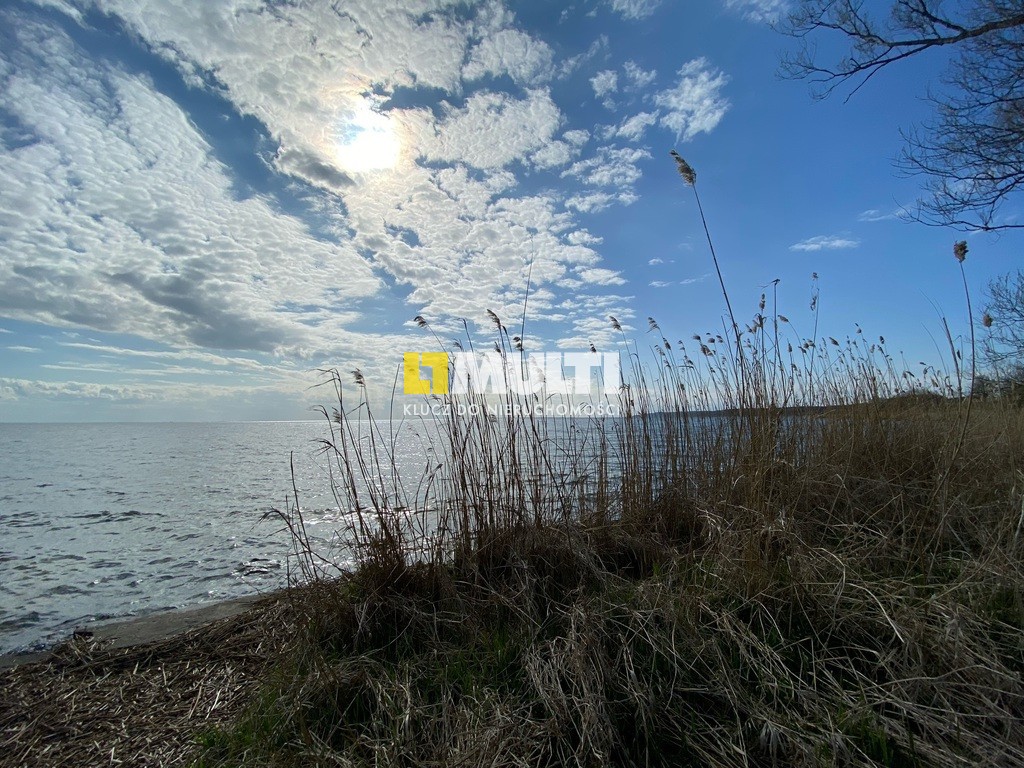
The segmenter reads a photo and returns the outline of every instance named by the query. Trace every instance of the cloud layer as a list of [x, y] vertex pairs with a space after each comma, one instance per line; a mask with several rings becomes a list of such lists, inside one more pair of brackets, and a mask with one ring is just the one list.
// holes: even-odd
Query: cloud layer
[[[225, 159], [223, 140], [190, 110], [190, 97], [164, 87], [139, 67], [89, 53], [47, 15], [5, 11], [7, 35], [0, 59], [5, 136], [0, 152], [0, 312], [6, 317], [53, 326], [87, 328], [159, 341], [173, 349], [222, 351], [294, 362], [344, 358], [370, 366], [384, 348], [401, 348], [411, 316], [424, 315], [441, 331], [458, 331], [461, 318], [486, 324], [486, 310], [516, 318], [530, 284], [529, 317], [550, 324], [549, 341], [562, 345], [608, 341], [607, 315], [631, 316], [621, 270], [601, 260], [601, 239], [587, 230], [587, 216], [638, 200], [651, 131], [667, 131], [684, 141], [714, 130], [728, 110], [727, 76], [705, 58], [689, 60], [659, 84], [658, 73], [629, 60], [618, 66], [600, 60], [609, 47], [605, 37], [572, 56], [519, 28], [514, 16], [498, 2], [355, 0], [342, 6], [310, 1], [271, 5], [243, 0], [182, 4], [165, 0], [36, 1], [65, 13], [69, 24], [89, 25], [103, 13], [143, 47], [138, 56], [164, 61], [193, 91], [221, 104], [230, 117], [258, 126], [249, 173]], [[394, 135], [401, 151], [393, 167], [371, 173], [348, 164], [338, 145], [359, 128], [353, 117], [372, 112]], [[573, 124], [565, 110], [564, 79], [575, 73], [593, 99], [617, 110], [608, 125]], [[657, 0], [610, 0], [608, 8], [628, 19], [645, 19], [658, 10]]]

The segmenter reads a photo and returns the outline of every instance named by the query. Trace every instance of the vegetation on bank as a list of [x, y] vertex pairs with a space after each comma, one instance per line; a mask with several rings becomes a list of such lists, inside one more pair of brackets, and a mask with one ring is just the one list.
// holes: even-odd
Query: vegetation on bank
[[[423, 476], [401, 477], [393, 457], [402, 445], [390, 422], [376, 422], [367, 405], [362, 375], [329, 374], [337, 396], [324, 445], [341, 509], [351, 510], [345, 542], [359, 555], [355, 572], [339, 573], [309, 539], [299, 498], [284, 514], [304, 583], [247, 614], [150, 646], [113, 652], [76, 637], [45, 663], [0, 672], [0, 765], [97, 764], [232, 766], [864, 765], [939, 766], [1024, 764], [1024, 412], [1013, 397], [979, 389], [971, 348], [961, 349], [946, 325], [949, 368], [911, 367], [860, 328], [843, 340], [818, 334], [816, 287], [809, 319], [790, 321], [766, 294], [748, 321], [729, 312], [722, 330], [673, 339], [649, 318], [646, 351], [611, 317], [625, 369], [621, 419], [540, 419], [534, 406], [549, 396], [509, 394], [495, 418], [483, 407], [441, 409], [447, 416], [421, 424]], [[514, 366], [530, 345], [492, 314], [496, 349]], [[493, 403], [475, 393], [441, 398], [450, 407]], [[695, 185], [694, 171], [677, 157], [684, 182]], [[966, 245], [953, 250], [963, 269]]]
[[470, 491], [484, 507], [463, 507], [469, 527], [448, 532], [464, 540], [450, 554], [414, 563], [368, 520], [363, 565], [351, 578], [320, 583], [296, 596], [304, 619], [295, 647], [238, 724], [206, 735], [203, 765], [457, 764], [538, 765], [583, 764], [824, 764], [905, 765], [1014, 764], [1024, 759], [1024, 613], [1021, 589], [1021, 475], [1017, 457], [1024, 456], [1024, 414], [993, 403], [978, 407], [964, 433], [954, 411], [911, 403], [900, 413], [885, 409], [862, 408], [838, 417], [778, 425], [767, 411], [751, 415], [760, 432], [733, 450], [726, 441], [695, 444], [703, 460], [668, 470], [671, 455], [634, 435], [621, 442], [639, 468], [607, 488], [606, 509], [595, 496], [575, 520], [534, 517], [499, 466], [491, 466], [509, 495], [497, 498]]
[[[510, 408], [502, 419], [453, 415], [424, 438], [431, 461], [423, 478], [402, 481], [389, 458], [396, 443], [334, 371], [338, 404], [325, 450], [333, 457], [340, 503], [353, 511], [350, 537], [361, 563], [355, 573], [331, 579], [306, 543], [299, 505], [287, 517], [312, 585], [294, 593], [300, 628], [292, 648], [237, 723], [205, 732], [199, 765], [517, 765], [1024, 765], [1024, 530], [1024, 412], [1001, 399], [975, 401], [951, 336], [950, 370], [908, 369], [878, 341], [799, 335], [766, 295], [748, 324], [729, 319], [721, 332], [671, 341], [651, 319], [652, 358], [622, 334], [622, 357], [629, 360], [621, 419], [593, 420], [585, 430], [533, 417], [531, 408]], [[524, 343], [494, 317], [497, 348], [514, 363]], [[507, 395], [509, 401], [529, 404], [536, 395]]]

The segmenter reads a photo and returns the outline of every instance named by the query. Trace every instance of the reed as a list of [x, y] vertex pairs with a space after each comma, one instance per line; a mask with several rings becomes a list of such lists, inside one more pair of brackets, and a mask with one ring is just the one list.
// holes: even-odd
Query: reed
[[[333, 577], [303, 541], [299, 503], [288, 514], [313, 587], [294, 593], [304, 619], [291, 652], [239, 723], [207, 734], [199, 765], [931, 765], [1024, 764], [1024, 619], [1021, 524], [1024, 519], [1024, 413], [1001, 400], [970, 402], [961, 393], [960, 350], [952, 349], [952, 369], [911, 368], [859, 328], [844, 339], [817, 336], [817, 288], [813, 288], [807, 336], [764, 295], [748, 322], [738, 322], [721, 279], [728, 317], [722, 331], [671, 339], [651, 317], [644, 351], [613, 317], [624, 365], [619, 418], [561, 421], [537, 417], [535, 407], [557, 397], [545, 393], [504, 395], [502, 416], [487, 415], [494, 398], [482, 392], [441, 397], [451, 414], [419, 426], [425, 460], [421, 477], [399, 477], [394, 459], [400, 425], [372, 418], [360, 376], [352, 384], [336, 370], [327, 374], [337, 399], [323, 447], [331, 462], [340, 506], [351, 513], [346, 540], [358, 555], [358, 569]], [[492, 349], [516, 365], [529, 350], [492, 312]]]

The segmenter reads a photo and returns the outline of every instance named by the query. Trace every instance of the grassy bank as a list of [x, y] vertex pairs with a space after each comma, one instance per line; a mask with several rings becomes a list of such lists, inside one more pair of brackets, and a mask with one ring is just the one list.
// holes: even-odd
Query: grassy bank
[[[200, 765], [1004, 765], [1024, 763], [1024, 607], [1022, 597], [1024, 414], [1016, 408], [958, 397], [957, 373], [903, 372], [880, 342], [797, 339], [784, 321], [757, 314], [735, 347], [724, 336], [698, 337], [694, 355], [660, 335], [651, 367], [624, 338], [624, 352], [634, 362], [622, 400], [627, 416], [575, 432], [531, 416], [447, 418], [429, 441], [443, 461], [412, 488], [389, 468], [390, 435], [351, 401], [339, 376], [333, 434], [324, 447], [335, 457], [339, 492], [353, 513], [350, 534], [363, 563], [353, 575], [318, 581], [296, 600], [301, 627], [292, 647], [240, 721], [204, 734]], [[498, 348], [515, 357], [517, 346], [497, 319]], [[290, 522], [301, 546], [302, 518], [295, 508]], [[316, 558], [307, 553], [306, 570], [319, 573]]]
[[[909, 366], [859, 329], [843, 340], [818, 335], [815, 289], [805, 335], [763, 295], [749, 321], [737, 322], [730, 301], [722, 330], [675, 340], [649, 318], [642, 349], [617, 319], [609, 318], [626, 371], [615, 399], [622, 417], [573, 422], [539, 418], [535, 407], [559, 399], [544, 392], [502, 395], [500, 417], [487, 414], [494, 397], [480, 393], [441, 396], [449, 415], [421, 424], [423, 475], [400, 477], [394, 421], [376, 421], [367, 404], [362, 374], [330, 373], [337, 405], [323, 411], [331, 431], [324, 441], [340, 508], [349, 511], [345, 540], [359, 558], [355, 572], [340, 574], [310, 545], [299, 498], [282, 516], [295, 542], [295, 564], [307, 584], [291, 592], [286, 613], [263, 615], [257, 634], [273, 653], [253, 652], [239, 663], [247, 688], [218, 723], [182, 722], [198, 739], [197, 766], [290, 766], [831, 765], [940, 766], [1024, 764], [1024, 411], [1003, 401], [971, 399], [969, 358], [949, 334], [949, 369]], [[494, 336], [485, 343], [513, 367], [522, 364], [525, 342], [492, 313]], [[693, 171], [678, 158], [685, 182], [694, 184]]]
[[[711, 373], [678, 365], [630, 372], [647, 381], [631, 415], [572, 431], [532, 417], [441, 419], [429, 440], [441, 461], [422, 483], [394, 476], [386, 425], [360, 418], [362, 404], [340, 401], [326, 449], [334, 456], [340, 503], [352, 510], [350, 537], [362, 560], [357, 572], [335, 578], [304, 544], [299, 507], [288, 518], [311, 583], [290, 593], [286, 603], [162, 645], [113, 653], [72, 644], [47, 665], [4, 672], [3, 764], [105, 763], [231, 765], [1009, 765], [1024, 762], [1024, 609], [1022, 598], [1024, 412], [997, 401], [967, 403], [947, 381], [944, 396], [901, 396], [906, 377], [868, 360], [887, 359], [878, 347], [857, 354], [853, 340], [839, 353], [817, 359], [832, 375], [830, 388], [793, 395], [802, 377], [775, 378], [785, 389], [769, 389], [772, 374], [757, 367], [774, 356], [746, 351], [740, 363], [761, 390], [727, 401], [742, 390], [735, 367], [720, 389], [690, 387]], [[696, 400], [726, 405], [709, 420]], [[838, 387], [840, 365], [855, 379]]]
[[[545, 392], [504, 395], [505, 416], [487, 416], [484, 394], [444, 396], [452, 414], [424, 427], [427, 468], [419, 479], [397, 477], [394, 435], [368, 412], [359, 371], [350, 383], [332, 374], [338, 400], [325, 450], [334, 462], [340, 505], [352, 511], [349, 538], [361, 561], [355, 573], [332, 579], [307, 546], [298, 500], [287, 518], [311, 586], [296, 599], [300, 628], [293, 645], [241, 720], [203, 736], [202, 766], [259, 765], [707, 765], [842, 765], [931, 766], [1024, 764], [1024, 579], [1024, 412], [1003, 402], [971, 399], [969, 359], [943, 322], [949, 346], [949, 368], [910, 367], [859, 329], [845, 340], [818, 335], [816, 287], [805, 335], [763, 295], [750, 321], [737, 322], [709, 234], [708, 242], [728, 314], [721, 331], [673, 341], [649, 318], [644, 350], [613, 317], [626, 370], [617, 399], [623, 417], [572, 426], [533, 416], [534, 406], [552, 401]], [[495, 351], [513, 367], [521, 364], [524, 344], [492, 313]], [[696, 191], [694, 170], [675, 154], [682, 179]], [[967, 244], [953, 249], [962, 271]]]

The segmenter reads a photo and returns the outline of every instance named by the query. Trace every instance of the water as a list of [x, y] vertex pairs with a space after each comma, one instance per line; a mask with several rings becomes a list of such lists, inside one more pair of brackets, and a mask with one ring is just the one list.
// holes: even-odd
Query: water
[[[285, 586], [294, 563], [292, 541], [277, 517], [261, 520], [274, 508], [285, 509], [293, 487], [289, 456], [294, 454], [295, 477], [308, 533], [317, 552], [344, 566], [352, 561], [343, 537], [353, 518], [332, 492], [331, 476], [317, 440], [331, 436], [326, 421], [299, 422], [78, 424], [0, 424], [0, 653], [45, 647], [90, 621], [138, 615], [273, 590]], [[554, 478], [558, 488], [571, 489], [567, 503], [586, 491], [586, 482], [594, 482], [599, 442], [595, 422], [554, 419], [541, 424], [550, 456], [538, 477]], [[390, 482], [392, 461], [405, 488], [415, 496], [426, 487], [416, 482], [444, 459], [436, 429], [429, 420], [379, 423], [388, 452], [377, 455]], [[609, 435], [618, 421], [609, 419], [603, 426]], [[366, 421], [353, 426], [365, 432]], [[362, 454], [372, 464], [371, 451]]]
[[[286, 584], [291, 542], [278, 521], [259, 521], [273, 507], [283, 508], [292, 486], [288, 455], [294, 451], [296, 479], [310, 534], [328, 543], [345, 524], [345, 511], [338, 509], [315, 439], [330, 435], [325, 422], [266, 422], [260, 423], [0, 424], [0, 642], [0, 653], [32, 649], [48, 644], [91, 620], [137, 615], [276, 589]], [[423, 449], [407, 434], [397, 456], [413, 472], [423, 460]]]

